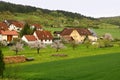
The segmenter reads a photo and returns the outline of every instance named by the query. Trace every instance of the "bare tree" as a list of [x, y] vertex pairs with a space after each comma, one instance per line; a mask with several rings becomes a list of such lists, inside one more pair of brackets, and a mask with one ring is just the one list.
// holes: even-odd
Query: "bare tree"
[[57, 52], [61, 49], [65, 48], [64, 44], [61, 43], [60, 40], [58, 40], [54, 41], [54, 42], [51, 46], [51, 47], [56, 49], [56, 53]]
[[23, 50], [23, 44], [22, 44], [19, 42], [16, 43], [16, 44], [11, 47], [11, 50], [15, 51], [15, 52], [17, 55], [19, 51]]
[[74, 40], [69, 42], [71, 45], [73, 49], [74, 51], [75, 49], [75, 48], [80, 44]]
[[28, 45], [32, 48], [35, 48], [36, 49], [38, 54], [39, 54], [40, 49], [47, 47], [44, 45], [46, 44], [36, 41], [38, 42], [32, 43], [34, 44], [30, 44]]

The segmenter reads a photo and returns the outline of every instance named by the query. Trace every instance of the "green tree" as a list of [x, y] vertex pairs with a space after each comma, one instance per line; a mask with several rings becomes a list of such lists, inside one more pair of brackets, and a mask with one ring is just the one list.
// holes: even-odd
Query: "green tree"
[[3, 79], [3, 75], [5, 68], [5, 64], [3, 60], [3, 56], [1, 48], [0, 51], [0, 75]]
[[34, 29], [31, 29], [29, 24], [27, 22], [24, 27], [21, 31], [20, 33], [20, 37], [22, 37], [24, 35], [29, 35], [33, 33]]

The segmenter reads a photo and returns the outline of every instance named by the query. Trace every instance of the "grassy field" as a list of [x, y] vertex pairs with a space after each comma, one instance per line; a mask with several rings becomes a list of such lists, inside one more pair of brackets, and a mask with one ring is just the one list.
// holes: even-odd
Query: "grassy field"
[[112, 38], [116, 38], [120, 39], [120, 29], [116, 29], [118, 28], [114, 29], [94, 29], [94, 31], [98, 34], [96, 35], [101, 36], [105, 34], [105, 33], [109, 33], [114, 37]]
[[[116, 46], [117, 47], [103, 48], [96, 48], [93, 46], [89, 47], [91, 48], [86, 48], [86, 46], [81, 44], [82, 45], [80, 45], [74, 50], [73, 50], [71, 45], [66, 45], [66, 48], [62, 49], [58, 52], [55, 52], [57, 51], [49, 46], [47, 48], [43, 49], [40, 50], [40, 54], [37, 54], [37, 53], [36, 49], [32, 49], [28, 47], [24, 47], [24, 50], [19, 52], [18, 55], [25, 55], [27, 57], [31, 57], [35, 58], [35, 61], [34, 61], [30, 63], [26, 63], [24, 64], [39, 63], [48, 62], [53, 61], [67, 59], [82, 57], [88, 56], [99, 55], [105, 54], [116, 53], [120, 52], [120, 48], [119, 50], [120, 47]], [[7, 46], [6, 48], [1, 49], [3, 50], [3, 54], [6, 56], [10, 56], [15, 55], [15, 52], [10, 50]], [[69, 56], [66, 57], [54, 57], [50, 56], [53, 54], [65, 54]]]
[[120, 78], [119, 74], [120, 72], [120, 52], [118, 53], [108, 54], [102, 55], [92, 56], [80, 58], [71, 59], [58, 61], [49, 62], [45, 63], [41, 63], [25, 65], [17, 65], [17, 68], [16, 66], [11, 68], [7, 68], [6, 72], [7, 74], [11, 72], [9, 71], [13, 71], [13, 77], [16, 78], [15, 80], [47, 80], [119, 80]]

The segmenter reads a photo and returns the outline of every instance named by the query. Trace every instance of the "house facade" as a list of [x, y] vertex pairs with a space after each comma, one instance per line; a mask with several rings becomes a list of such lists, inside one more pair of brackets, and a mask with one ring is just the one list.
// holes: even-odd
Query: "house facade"
[[24, 24], [20, 22], [16, 21], [17, 22], [11, 22], [11, 24], [10, 24], [8, 29], [10, 30], [14, 30], [18, 32], [20, 32], [24, 26]]
[[28, 44], [32, 44], [36, 42], [37, 40], [37, 38], [33, 35], [24, 35], [21, 39], [24, 41]]
[[18, 33], [15, 31], [5, 30], [7, 31], [0, 30], [0, 41], [3, 41], [4, 40], [8, 42], [8, 43], [12, 41], [13, 39], [18, 38]]
[[88, 29], [84, 28], [66, 28], [62, 31], [61, 32], [60, 36], [63, 38], [68, 40], [69, 41], [72, 39], [79, 43], [82, 43], [85, 39], [87, 36], [89, 40], [92, 41], [96, 41], [97, 37], [93, 36], [93, 35]]
[[53, 38], [52, 34], [48, 31], [43, 30], [43, 31], [38, 30], [36, 31], [35, 31], [33, 35], [36, 37], [39, 42], [46, 44], [52, 44], [53, 40]]

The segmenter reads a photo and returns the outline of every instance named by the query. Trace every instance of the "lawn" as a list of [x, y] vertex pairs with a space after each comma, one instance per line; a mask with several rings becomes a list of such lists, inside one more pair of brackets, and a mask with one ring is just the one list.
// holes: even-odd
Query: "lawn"
[[93, 29], [97, 34], [99, 37], [105, 34], [105, 33], [109, 33], [114, 37], [112, 38], [116, 38], [120, 39], [120, 29], [116, 29], [118, 28], [114, 29]]
[[14, 67], [7, 68], [6, 73], [8, 74], [11, 70], [13, 73], [11, 75], [13, 74], [13, 77], [17, 79], [14, 80], [20, 80], [18, 79], [25, 80], [119, 80], [120, 78], [119, 74], [120, 72], [120, 52], [118, 53], [107, 54], [101, 55], [91, 56], [79, 58], [64, 60], [48, 62], [44, 63], [40, 63], [25, 65], [18, 65]]
[[[91, 48], [86, 48], [86, 46], [82, 44], [78, 46], [78, 48], [77, 46], [75, 50], [72, 49], [71, 45], [66, 45], [66, 48], [62, 49], [58, 52], [55, 52], [57, 51], [49, 46], [47, 48], [43, 49], [41, 49], [39, 54], [38, 55], [36, 49], [32, 49], [28, 47], [24, 47], [24, 50], [19, 52], [18, 51], [18, 55], [25, 55], [27, 57], [32, 57], [36, 59], [30, 63], [26, 63], [24, 64], [39, 63], [48, 62], [53, 61], [67, 59], [82, 57], [89, 56], [100, 55], [105, 54], [116, 53], [120, 52], [120, 47], [116, 46], [115, 47], [103, 48], [96, 48], [93, 46], [89, 47]], [[15, 55], [14, 56], [16, 55], [14, 51], [10, 50], [10, 48], [6, 47], [2, 49], [3, 51], [4, 56], [11, 56]], [[69, 56], [66, 57], [54, 57], [50, 56], [53, 54], [65, 54]]]

